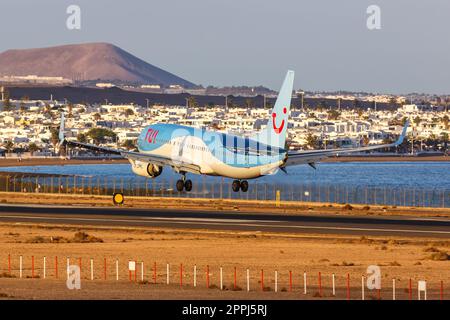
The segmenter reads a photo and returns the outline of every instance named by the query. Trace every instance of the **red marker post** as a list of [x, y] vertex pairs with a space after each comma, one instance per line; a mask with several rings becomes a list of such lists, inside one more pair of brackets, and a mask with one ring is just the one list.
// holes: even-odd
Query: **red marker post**
[[261, 290], [264, 291], [264, 273], [262, 268], [261, 271]]
[[80, 274], [82, 271], [82, 259], [80, 256], [79, 261]]
[[349, 302], [350, 298], [350, 276], [348, 272], [347, 277], [347, 299]]
[[107, 278], [107, 265], [106, 258], [104, 258], [104, 280], [108, 279]]
[[444, 288], [443, 286], [443, 282], [441, 279], [440, 284], [440, 299], [442, 302], [443, 298], [443, 292]]
[[180, 287], [184, 286], [183, 285], [183, 266], [181, 262], [180, 267]]
[[32, 274], [32, 278], [34, 278], [34, 256], [32, 256], [31, 259], [32, 260], [31, 263]]
[[156, 262], [154, 262], [153, 274], [154, 284], [156, 284]]
[[321, 272], [319, 272], [318, 275], [318, 280], [319, 292], [319, 296], [322, 297], [322, 291], [321, 276]]
[[8, 271], [11, 276], [11, 258], [9, 253], [8, 255]]
[[208, 289], [210, 287], [209, 282], [209, 265], [207, 265], [206, 268], [206, 283]]
[[409, 282], [409, 299], [411, 302], [412, 298], [412, 281], [410, 277]]

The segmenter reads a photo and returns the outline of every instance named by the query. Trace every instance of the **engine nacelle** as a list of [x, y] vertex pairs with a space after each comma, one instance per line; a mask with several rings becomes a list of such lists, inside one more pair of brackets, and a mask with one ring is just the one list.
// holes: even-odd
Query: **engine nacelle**
[[131, 161], [132, 170], [135, 174], [146, 177], [154, 178], [158, 176], [162, 173], [163, 169], [163, 167], [150, 163], [134, 160], [135, 161]]

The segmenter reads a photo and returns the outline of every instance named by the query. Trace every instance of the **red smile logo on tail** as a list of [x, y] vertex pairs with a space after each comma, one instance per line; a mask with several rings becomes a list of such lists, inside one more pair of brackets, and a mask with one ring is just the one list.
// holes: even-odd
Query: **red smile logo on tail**
[[[273, 128], [276, 134], [280, 134], [283, 130], [285, 124], [285, 120], [283, 119], [280, 126], [278, 127], [277, 128], [276, 121], [277, 114], [275, 112], [273, 113], [272, 114], [272, 120]], [[283, 113], [285, 114], [287, 113], [287, 109], [285, 106], [283, 109]]]

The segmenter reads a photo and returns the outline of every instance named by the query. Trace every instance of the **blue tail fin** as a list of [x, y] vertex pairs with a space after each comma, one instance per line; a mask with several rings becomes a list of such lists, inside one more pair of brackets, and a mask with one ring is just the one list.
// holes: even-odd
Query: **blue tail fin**
[[279, 93], [274, 107], [267, 122], [267, 127], [259, 133], [258, 133], [254, 139], [262, 143], [280, 148], [284, 148], [285, 146], [288, 122], [294, 79], [294, 71], [289, 70], [287, 73]]

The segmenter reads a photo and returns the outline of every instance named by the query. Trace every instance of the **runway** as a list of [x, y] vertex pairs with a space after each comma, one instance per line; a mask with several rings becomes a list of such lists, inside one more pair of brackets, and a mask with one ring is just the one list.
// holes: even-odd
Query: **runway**
[[299, 234], [310, 233], [319, 234], [404, 236], [413, 237], [429, 237], [450, 238], [450, 219], [442, 218], [427, 218], [396, 216], [389, 216], [385, 217], [338, 215], [305, 214], [295, 215], [263, 214], [232, 212], [202, 211], [179, 211], [160, 209], [143, 209], [120, 207], [87, 207], [65, 206], [15, 205], [4, 204], [0, 206], [0, 222], [72, 224], [84, 225], [119, 226], [164, 227], [171, 228], [273, 232]]

